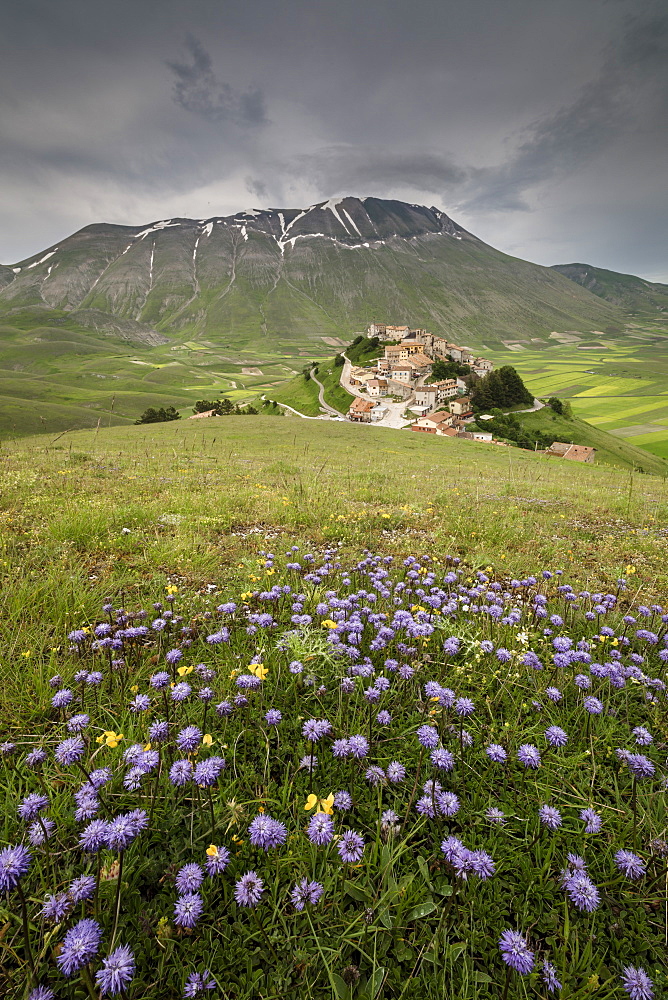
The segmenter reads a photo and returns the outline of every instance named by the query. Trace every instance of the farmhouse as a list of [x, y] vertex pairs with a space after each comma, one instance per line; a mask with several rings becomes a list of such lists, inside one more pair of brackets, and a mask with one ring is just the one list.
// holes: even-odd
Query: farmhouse
[[562, 442], [554, 442], [544, 453], [550, 457], [564, 458], [569, 460], [593, 464], [596, 452], [593, 447], [570, 444]]
[[461, 417], [465, 417], [472, 416], [473, 411], [472, 411], [470, 399], [469, 397], [461, 397], [456, 399], [450, 399], [449, 408], [451, 413]]
[[388, 410], [378, 402], [368, 399], [357, 397], [352, 403], [348, 412], [348, 418], [354, 422], [363, 422], [368, 423], [380, 420]]

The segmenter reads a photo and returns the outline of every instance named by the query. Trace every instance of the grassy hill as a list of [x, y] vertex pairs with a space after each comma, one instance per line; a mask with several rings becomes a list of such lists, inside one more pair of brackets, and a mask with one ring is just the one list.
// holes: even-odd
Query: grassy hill
[[575, 263], [571, 264], [555, 265], [552, 268], [596, 295], [634, 315], [656, 317], [657, 313], [665, 315], [668, 311], [668, 285], [647, 281], [636, 276], [595, 267], [585, 264]]
[[579, 418], [569, 419], [553, 412], [548, 406], [538, 411], [518, 414], [522, 424], [533, 431], [539, 431], [555, 440], [593, 447], [597, 450], [596, 461], [629, 469], [636, 469], [654, 475], [665, 477], [668, 473], [668, 461], [650, 454], [643, 449], [634, 446], [630, 441], [622, 440]]

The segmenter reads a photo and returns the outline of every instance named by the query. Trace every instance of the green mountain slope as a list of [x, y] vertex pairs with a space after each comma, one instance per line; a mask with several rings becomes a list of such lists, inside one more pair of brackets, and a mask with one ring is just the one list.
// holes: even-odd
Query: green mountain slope
[[585, 264], [572, 264], [554, 265], [553, 269], [589, 291], [631, 314], [656, 317], [657, 313], [668, 313], [668, 285], [650, 282], [636, 276], [612, 271]]

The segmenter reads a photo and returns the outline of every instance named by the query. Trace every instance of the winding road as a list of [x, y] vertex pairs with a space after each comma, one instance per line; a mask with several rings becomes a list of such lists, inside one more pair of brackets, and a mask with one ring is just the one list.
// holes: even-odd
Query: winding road
[[324, 398], [324, 387], [314, 373], [316, 369], [315, 367], [310, 370], [310, 376], [315, 383], [319, 386], [319, 401], [321, 408], [325, 410], [330, 416], [340, 417], [342, 414], [327, 403]]

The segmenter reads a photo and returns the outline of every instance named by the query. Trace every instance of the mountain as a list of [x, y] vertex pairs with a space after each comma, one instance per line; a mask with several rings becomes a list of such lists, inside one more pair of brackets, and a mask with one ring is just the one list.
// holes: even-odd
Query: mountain
[[93, 224], [17, 264], [0, 266], [0, 434], [95, 425], [104, 415], [104, 423], [132, 422], [148, 406], [190, 407], [196, 399], [225, 395], [237, 402], [266, 393], [299, 372], [309, 360], [329, 356], [373, 321], [421, 326], [483, 352], [553, 344], [563, 332], [598, 341], [603, 333], [624, 330], [625, 312], [555, 271], [501, 253], [461, 227], [438, 208], [380, 199], [348, 197], [321, 202], [304, 209], [257, 209], [199, 220], [173, 218], [138, 226]]
[[595, 267], [587, 264], [574, 263], [570, 264], [553, 265], [553, 269], [594, 294], [619, 307], [629, 314], [655, 317], [668, 311], [668, 285], [659, 283], [650, 282], [635, 276]]
[[[548, 336], [551, 331], [604, 329], [606, 324], [620, 322], [620, 310], [570, 283], [556, 272], [503, 254], [473, 236], [436, 208], [376, 199], [345, 198], [323, 202], [303, 210], [255, 210], [203, 220], [169, 219], [142, 226], [91, 225], [38, 254], [1, 272], [0, 319], [8, 322], [24, 308], [43, 310], [42, 323], [48, 322], [49, 310], [64, 313], [72, 323], [139, 342], [151, 331], [169, 338], [185, 334], [245, 349], [269, 340], [296, 349], [325, 335], [338, 336], [362, 329], [371, 319], [424, 326], [472, 343]], [[92, 325], [90, 311], [94, 311], [98, 321]], [[118, 319], [130, 324], [121, 331]]]

